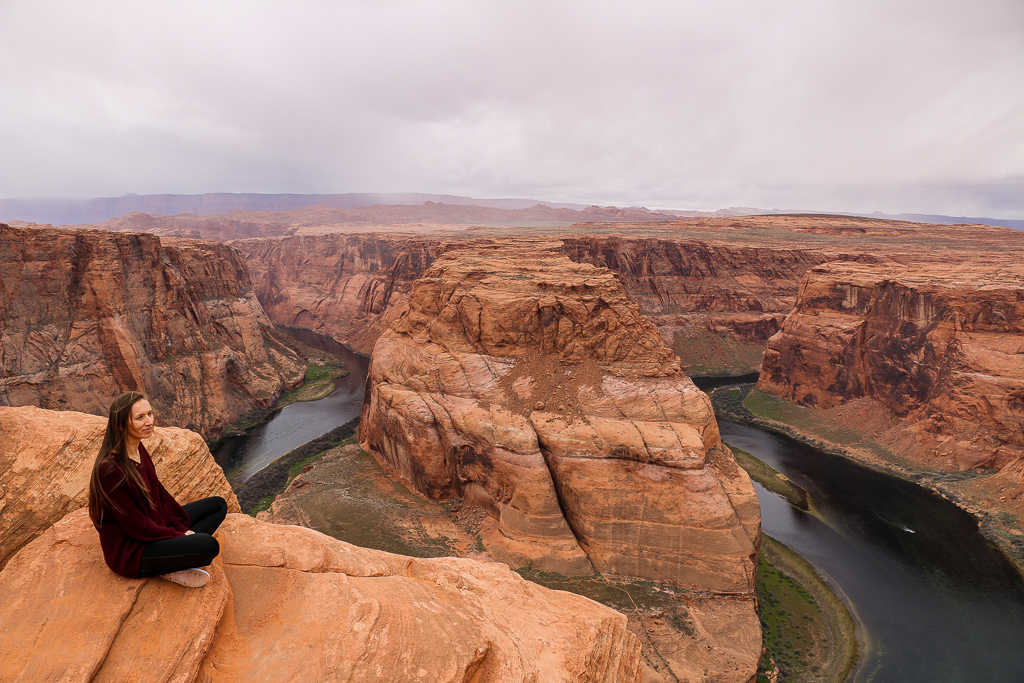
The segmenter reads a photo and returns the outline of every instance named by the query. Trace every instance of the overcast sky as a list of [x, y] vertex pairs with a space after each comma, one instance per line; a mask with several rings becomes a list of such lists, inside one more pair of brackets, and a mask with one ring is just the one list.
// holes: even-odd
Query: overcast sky
[[419, 192], [671, 208], [717, 209], [731, 206], [858, 211], [909, 212], [1024, 218], [1024, 3], [1019, 0], [590, 0], [359, 0], [223, 1], [0, 0], [0, 197], [226, 192]]

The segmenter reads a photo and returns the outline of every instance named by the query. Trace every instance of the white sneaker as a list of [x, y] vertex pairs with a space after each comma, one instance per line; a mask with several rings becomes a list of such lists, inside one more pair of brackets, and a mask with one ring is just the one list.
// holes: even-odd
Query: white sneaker
[[204, 586], [210, 579], [210, 574], [204, 570], [195, 568], [159, 575], [161, 578], [186, 587], [197, 588]]

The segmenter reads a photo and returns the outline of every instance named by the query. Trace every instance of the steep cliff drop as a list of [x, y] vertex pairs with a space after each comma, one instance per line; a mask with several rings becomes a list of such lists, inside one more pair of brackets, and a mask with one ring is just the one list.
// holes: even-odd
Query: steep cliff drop
[[244, 255], [252, 275], [254, 290], [268, 315], [277, 324], [308, 329], [330, 336], [358, 352], [369, 355], [378, 337], [404, 305], [413, 282], [424, 273], [442, 248], [438, 241], [409, 236], [335, 234], [319, 236], [241, 240], [231, 245]]
[[[9, 491], [0, 529], [4, 544], [31, 538], [0, 570], [0, 678], [25, 682], [127, 680], [134, 681], [229, 682], [277, 680], [330, 681], [453, 681], [558, 683], [575, 679], [607, 683], [640, 683], [640, 645], [621, 614], [583, 597], [546, 589], [522, 579], [502, 565], [455, 558], [417, 559], [357, 547], [304, 528], [262, 523], [240, 514], [230, 514], [217, 533], [222, 553], [210, 567], [212, 580], [202, 589], [189, 589], [158, 579], [124, 579], [105, 567], [96, 534], [82, 505], [81, 474], [91, 465], [101, 417], [27, 408], [0, 408], [3, 443], [0, 452], [0, 490]], [[156, 466], [171, 493], [183, 501], [214, 494], [226, 495], [235, 511], [238, 504], [201, 439], [192, 432], [161, 429], [152, 445]]]
[[[985, 531], [996, 538], [1024, 567], [1024, 269], [1016, 259], [1006, 263], [995, 257], [987, 263], [965, 261], [954, 270], [945, 264], [871, 266], [839, 262], [816, 267], [803, 280], [795, 309], [769, 343], [757, 388], [793, 402], [821, 409], [830, 424], [848, 428], [883, 448], [849, 448], [854, 456], [887, 468], [895, 467], [943, 493], [982, 519]], [[961, 472], [954, 477], [932, 476], [936, 473]]]
[[444, 254], [414, 286], [407, 312], [378, 340], [372, 359], [362, 418], [363, 443], [416, 489], [434, 498], [460, 495], [477, 500], [497, 515], [501, 535], [491, 541], [504, 549], [512, 563], [570, 574], [598, 571], [700, 586], [720, 591], [749, 592], [760, 518], [752, 487], [721, 444], [708, 400], [679, 369], [678, 362], [609, 271], [575, 263], [553, 252], [551, 244], [491, 241]]
[[877, 402], [901, 421], [890, 429], [889, 440], [917, 465], [945, 471], [1000, 468], [1024, 454], [1024, 268], [922, 266], [874, 266], [839, 262], [815, 267], [803, 282], [797, 303], [780, 332], [770, 340], [758, 388], [797, 403], [826, 409], [864, 398]]
[[302, 380], [304, 363], [283, 342], [255, 297], [243, 259], [232, 249], [222, 244], [127, 233], [43, 228], [13, 228], [0, 224], [0, 337], [3, 345], [0, 405], [29, 405], [104, 414], [113, 396], [125, 390], [144, 390], [152, 399], [162, 422], [195, 430], [212, 439], [249, 410], [271, 407], [282, 391]]
[[[830, 259], [827, 255], [806, 249], [714, 244], [697, 239], [629, 238], [601, 235], [561, 237], [557, 251], [578, 262], [607, 268], [618, 275], [629, 296], [658, 327], [666, 343], [685, 358], [695, 373], [742, 374], [758, 369], [766, 340], [776, 332], [795, 299], [797, 284], [807, 269]], [[468, 243], [472, 238], [466, 235], [435, 236], [338, 234], [238, 240], [230, 244], [246, 256], [255, 290], [269, 317], [277, 324], [307, 328], [331, 336], [359, 352], [369, 354], [375, 342], [406, 303], [412, 285], [440, 254]]]

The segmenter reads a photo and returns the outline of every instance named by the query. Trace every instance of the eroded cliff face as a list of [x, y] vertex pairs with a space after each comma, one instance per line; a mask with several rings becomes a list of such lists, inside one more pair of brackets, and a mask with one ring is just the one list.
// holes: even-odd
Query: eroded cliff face
[[362, 445], [415, 489], [435, 499], [458, 495], [488, 509], [498, 522], [497, 533], [484, 540], [491, 554], [511, 564], [571, 575], [596, 571], [664, 581], [723, 592], [750, 594], [760, 535], [760, 513], [752, 485], [722, 443], [709, 401], [679, 369], [679, 362], [609, 270], [575, 262], [557, 253], [561, 243], [520, 239], [483, 241], [444, 253], [413, 287], [407, 309], [379, 339], [373, 352], [361, 420]]
[[[418, 559], [360, 548], [303, 528], [262, 523], [242, 514], [230, 514], [216, 534], [222, 552], [210, 567], [212, 580], [202, 589], [187, 589], [160, 579], [124, 579], [105, 566], [98, 538], [84, 508], [83, 479], [94, 460], [103, 420], [95, 416], [30, 408], [0, 408], [0, 491], [0, 536], [6, 549], [24, 545], [0, 569], [0, 655], [4, 679], [35, 682], [103, 680], [213, 682], [281, 680], [558, 682], [568, 680], [637, 683], [642, 679], [639, 644], [623, 615], [585, 598], [529, 583], [501, 564], [453, 558]], [[238, 505], [200, 436], [180, 429], [159, 429], [148, 443], [162, 481], [179, 501], [224, 494], [234, 512]]]
[[271, 407], [283, 390], [302, 380], [304, 364], [283, 342], [256, 298], [243, 259], [232, 249], [222, 244], [127, 233], [43, 228], [13, 228], [0, 224], [0, 405], [27, 405], [105, 414], [112, 397], [126, 390], [140, 390], [150, 395], [162, 423], [186, 427], [212, 439], [249, 410]]
[[806, 270], [830, 259], [828, 254], [813, 249], [783, 248], [714, 242], [694, 239], [628, 238], [613, 236], [564, 237], [562, 252], [575, 261], [608, 268], [617, 274], [630, 296], [659, 328], [664, 339], [682, 359], [691, 374], [740, 374], [760, 369], [761, 356], [767, 339], [778, 331], [786, 314], [794, 305], [799, 282]]
[[278, 324], [309, 329], [332, 337], [358, 352], [369, 355], [377, 338], [405, 303], [413, 282], [424, 273], [442, 248], [440, 241], [408, 237], [393, 237], [341, 234], [320, 236], [242, 240], [231, 243], [245, 258], [253, 279], [255, 292], [270, 318]]
[[954, 270], [947, 265], [877, 266], [839, 262], [813, 268], [801, 285], [797, 304], [778, 334], [770, 339], [758, 388], [803, 405], [828, 409], [863, 397], [875, 401], [900, 420], [878, 436], [918, 465], [939, 470], [998, 469], [1024, 454], [1024, 269], [1011, 264], [960, 263]]
[[[740, 373], [758, 369], [766, 340], [777, 331], [786, 313], [792, 308], [801, 276], [811, 267], [828, 260], [829, 256], [810, 250], [715, 245], [699, 240], [651, 238], [629, 239], [611, 236], [562, 237], [558, 250], [574, 261], [608, 268], [620, 278], [628, 294], [656, 324], [666, 342], [697, 372]], [[377, 337], [393, 320], [393, 315], [404, 306], [413, 283], [441, 253], [468, 243], [470, 237], [423, 238], [414, 236], [333, 234], [324, 236], [242, 240], [231, 243], [246, 256], [259, 299], [274, 323], [308, 328], [329, 335], [360, 352], [369, 354]]]

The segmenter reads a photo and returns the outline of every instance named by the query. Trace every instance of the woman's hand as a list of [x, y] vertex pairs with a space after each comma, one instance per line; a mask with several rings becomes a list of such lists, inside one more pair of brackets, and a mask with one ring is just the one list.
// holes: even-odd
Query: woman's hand
[[194, 535], [195, 532], [191, 530], [189, 530], [185, 532], [184, 535]]

